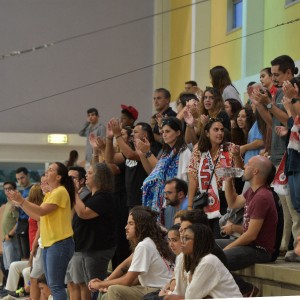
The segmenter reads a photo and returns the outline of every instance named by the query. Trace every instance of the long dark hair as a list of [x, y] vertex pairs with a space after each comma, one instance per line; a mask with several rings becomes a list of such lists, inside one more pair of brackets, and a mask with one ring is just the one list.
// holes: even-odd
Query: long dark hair
[[71, 206], [72, 208], [75, 202], [75, 189], [73, 179], [69, 176], [68, 175], [68, 169], [65, 165], [60, 162], [55, 162], [55, 163], [57, 166], [57, 174], [61, 176], [60, 184], [65, 187], [68, 192], [70, 198], [71, 204]]
[[194, 233], [193, 254], [191, 255], [184, 255], [183, 268], [186, 272], [190, 271], [192, 275], [203, 257], [204, 257], [212, 252], [214, 245], [214, 239], [213, 234], [209, 226], [201, 224], [193, 224], [187, 227], [186, 231], [190, 230]]
[[232, 84], [231, 79], [228, 72], [226, 68], [222, 66], [216, 66], [211, 69], [210, 70], [210, 75], [212, 84], [214, 88], [218, 89], [221, 94], [222, 94], [226, 86], [230, 85]]
[[[210, 141], [210, 139], [207, 135], [207, 134], [212, 126], [213, 124], [217, 122], [222, 124], [224, 128], [224, 126], [221, 120], [217, 119], [210, 119], [207, 124], [206, 124], [202, 130], [198, 143], [198, 149], [201, 153], [204, 152], [208, 151], [211, 149], [212, 145]], [[225, 138], [225, 134], [224, 132], [224, 136]]]
[[75, 150], [71, 150], [69, 154], [69, 158], [66, 165], [67, 167], [74, 166], [74, 165], [78, 159], [79, 155], [77, 151]]
[[225, 100], [224, 103], [227, 102], [230, 104], [231, 108], [232, 115], [228, 117], [232, 120], [233, 120], [237, 112], [242, 109], [242, 105], [240, 101], [236, 99], [230, 98], [229, 98]]
[[[237, 126], [236, 127], [231, 129], [231, 136], [232, 142], [238, 145], [243, 145], [247, 144], [248, 134], [255, 121], [255, 116], [251, 108], [245, 108], [247, 107], [240, 109], [236, 114], [234, 118], [235, 121]], [[245, 134], [243, 130], [239, 127], [237, 122], [238, 114], [243, 110], [244, 110], [246, 115], [246, 122], [247, 130], [247, 134]]]
[[157, 222], [158, 213], [154, 211], [147, 207], [139, 206], [135, 206], [129, 213], [132, 217], [135, 223], [136, 244], [131, 243], [132, 250], [134, 250], [138, 243], [142, 241], [148, 237], [154, 242], [159, 253], [162, 257], [171, 262], [174, 262], [174, 254], [172, 253], [164, 236], [166, 234], [161, 229]]
[[168, 125], [170, 128], [176, 131], [180, 131], [180, 135], [178, 136], [174, 146], [172, 148], [167, 144], [164, 143], [163, 146], [163, 152], [167, 154], [168, 154], [174, 149], [176, 154], [181, 152], [185, 150], [187, 147], [187, 145], [185, 141], [183, 127], [181, 121], [175, 117], [168, 117], [162, 120], [162, 126]]

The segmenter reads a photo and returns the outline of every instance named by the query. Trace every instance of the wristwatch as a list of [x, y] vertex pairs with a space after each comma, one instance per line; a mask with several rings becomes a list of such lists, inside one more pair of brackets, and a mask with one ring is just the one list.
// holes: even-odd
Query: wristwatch
[[273, 104], [271, 101], [270, 104], [269, 102], [266, 106], [269, 111], [272, 107], [273, 105]]
[[153, 152], [149, 151], [145, 154], [145, 158], [149, 158], [152, 154], [152, 153]]

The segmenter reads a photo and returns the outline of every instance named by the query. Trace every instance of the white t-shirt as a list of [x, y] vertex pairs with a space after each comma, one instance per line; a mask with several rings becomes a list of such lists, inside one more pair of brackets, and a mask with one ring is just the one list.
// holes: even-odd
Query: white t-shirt
[[208, 296], [215, 298], [235, 298], [242, 297], [238, 287], [229, 271], [215, 255], [209, 254], [202, 258], [195, 270], [191, 282], [189, 282], [190, 274], [182, 271], [183, 267], [183, 254], [181, 254], [177, 257], [175, 270], [176, 286], [173, 294], [184, 296], [187, 299], [199, 299]]
[[185, 181], [188, 182], [188, 166], [190, 161], [191, 153], [190, 149], [188, 148], [186, 148], [181, 154], [180, 152], [179, 160], [177, 176], [176, 177]]
[[148, 237], [141, 242], [139, 242], [134, 251], [131, 265], [128, 271], [137, 272], [141, 273], [138, 277], [140, 284], [145, 287], [152, 287], [163, 288], [168, 281], [172, 278], [172, 271], [173, 267], [171, 263], [161, 257], [152, 239]]

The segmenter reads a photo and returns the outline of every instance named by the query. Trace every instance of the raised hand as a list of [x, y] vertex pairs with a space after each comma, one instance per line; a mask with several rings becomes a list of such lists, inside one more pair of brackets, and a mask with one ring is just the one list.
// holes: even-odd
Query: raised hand
[[290, 98], [288, 99], [297, 98], [299, 93], [299, 89], [296, 83], [293, 86], [290, 81], [284, 81], [282, 87], [283, 92], [285, 97]]

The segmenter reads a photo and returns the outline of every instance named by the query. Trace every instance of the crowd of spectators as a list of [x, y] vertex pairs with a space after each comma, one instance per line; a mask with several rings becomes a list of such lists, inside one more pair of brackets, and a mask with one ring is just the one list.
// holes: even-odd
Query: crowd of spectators
[[[52, 162], [39, 184], [31, 185], [27, 169], [23, 167], [16, 170], [16, 179], [24, 191], [19, 192], [15, 182], [5, 182], [3, 186], [8, 200], [2, 220], [3, 248], [3, 271], [8, 280], [0, 296], [30, 294], [31, 299], [44, 299], [50, 295], [54, 300], [67, 299], [66, 287], [71, 300], [84, 299], [164, 299], [246, 297], [257, 296], [260, 290], [230, 272], [258, 263], [274, 261], [281, 254], [287, 261], [300, 262], [299, 244], [300, 230], [300, 103], [298, 70], [290, 56], [282, 55], [271, 61], [271, 66], [260, 70], [260, 83], [250, 82], [247, 88], [248, 98], [244, 105], [224, 66], [215, 66], [210, 71], [212, 87], [200, 88], [195, 81], [187, 81], [176, 102], [177, 109], [171, 107], [171, 94], [166, 88], [158, 88], [154, 91], [153, 102], [156, 112], [148, 122], [137, 122], [139, 113], [135, 107], [122, 104], [120, 118], [114, 117], [105, 126], [101, 124], [98, 110], [94, 108], [87, 109], [87, 121], [79, 134], [87, 139], [85, 168], [77, 164], [79, 154], [74, 150], [65, 163]], [[24, 286], [18, 290], [19, 275], [23, 272]], [[206, 200], [195, 208], [194, 198]], [[40, 291], [47, 284], [50, 290]]]

